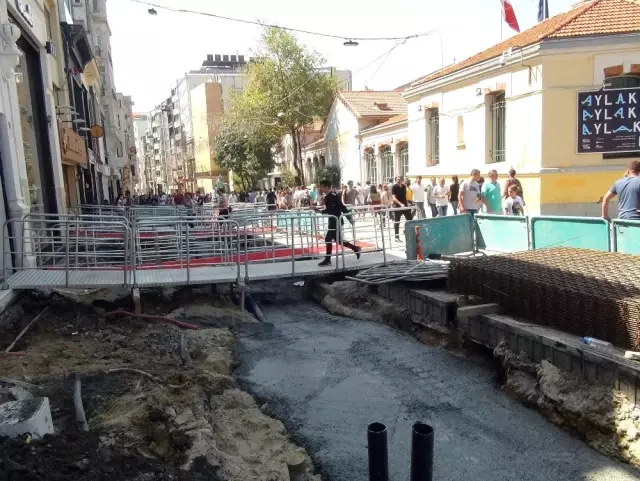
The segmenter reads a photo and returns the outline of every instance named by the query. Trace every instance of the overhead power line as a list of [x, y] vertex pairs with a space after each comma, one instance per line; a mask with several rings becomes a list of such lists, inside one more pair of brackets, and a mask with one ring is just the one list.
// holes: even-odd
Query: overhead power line
[[264, 27], [272, 27], [294, 32], [322, 37], [344, 40], [359, 41], [399, 41], [427, 36], [432, 32], [417, 33], [406, 36], [392, 37], [359, 37], [338, 35], [320, 32], [311, 31], [297, 28], [287, 27], [250, 20], [237, 18], [200, 11], [162, 5], [144, 0], [130, 0], [130, 1], [148, 6], [157, 9], [175, 12], [205, 16], [234, 22], [259, 26]]

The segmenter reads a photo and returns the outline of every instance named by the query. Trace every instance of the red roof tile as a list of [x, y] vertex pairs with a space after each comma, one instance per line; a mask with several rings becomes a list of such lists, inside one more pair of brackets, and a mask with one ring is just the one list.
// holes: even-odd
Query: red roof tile
[[379, 117], [381, 118], [390, 117], [407, 112], [407, 101], [402, 97], [400, 92], [376, 91], [350, 91], [348, 92], [339, 92], [338, 96], [347, 107], [359, 117]]
[[411, 88], [462, 70], [499, 56], [510, 48], [524, 47], [535, 44], [545, 39], [588, 36], [640, 32], [640, 0], [594, 0], [578, 6], [567, 12], [557, 15], [537, 24], [533, 27], [516, 35], [505, 41], [495, 45], [467, 59], [421, 78], [411, 83]]
[[385, 127], [401, 123], [406, 123], [408, 119], [408, 114], [402, 114], [390, 118], [380, 123], [366, 128], [362, 130], [363, 133], [374, 129]]

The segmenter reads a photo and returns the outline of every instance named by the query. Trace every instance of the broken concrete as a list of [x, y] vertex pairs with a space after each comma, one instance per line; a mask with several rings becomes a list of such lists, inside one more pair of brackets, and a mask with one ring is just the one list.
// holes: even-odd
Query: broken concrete
[[48, 434], [53, 434], [54, 430], [52, 419], [51, 411], [48, 398], [44, 397], [40, 397], [8, 402], [0, 405], [0, 438], [5, 437], [12, 438], [28, 436], [35, 439], [41, 439]]

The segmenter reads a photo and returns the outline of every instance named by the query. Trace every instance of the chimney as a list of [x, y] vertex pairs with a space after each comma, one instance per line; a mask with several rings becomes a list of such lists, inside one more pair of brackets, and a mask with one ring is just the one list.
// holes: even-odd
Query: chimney
[[208, 62], [212, 62], [213, 60], [213, 55], [209, 54], [207, 56], [207, 60]]
[[244, 55], [238, 55], [238, 61], [239, 63], [243, 63], [245, 62], [244, 57]]
[[235, 55], [231, 55], [230, 57], [230, 61], [233, 63], [237, 62], [237, 56]]
[[229, 62], [229, 55], [223, 55], [223, 62]]
[[215, 61], [217, 62], [221, 62], [221, 55], [219, 54], [215, 54]]

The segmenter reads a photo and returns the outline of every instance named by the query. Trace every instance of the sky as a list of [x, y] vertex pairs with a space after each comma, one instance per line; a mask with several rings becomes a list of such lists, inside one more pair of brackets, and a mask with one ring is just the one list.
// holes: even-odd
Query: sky
[[[212, 0], [149, 0], [156, 4], [193, 10], [347, 37], [403, 37], [417, 33], [436, 32], [424, 37], [408, 40], [386, 55], [396, 41], [363, 41], [356, 47], [345, 47], [342, 40], [295, 33], [299, 41], [322, 55], [328, 66], [353, 70], [353, 89], [392, 90], [441, 67], [443, 57], [445, 65], [462, 60], [515, 34], [502, 20], [500, 0], [334, 0], [315, 2], [296, 0], [239, 0], [223, 2]], [[111, 43], [117, 91], [133, 97], [135, 112], [147, 112], [168, 97], [177, 80], [190, 70], [199, 69], [207, 54], [243, 54], [250, 57], [259, 43], [262, 28], [214, 18], [159, 9], [156, 16], [147, 14], [148, 6], [129, 0], [107, 0], [108, 18], [112, 33]], [[537, 23], [538, 0], [511, 0], [522, 31]], [[578, 0], [549, 0], [549, 9], [552, 16], [569, 9]]]

